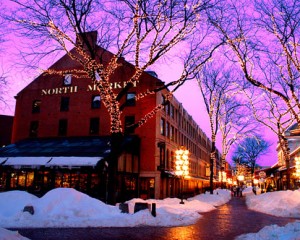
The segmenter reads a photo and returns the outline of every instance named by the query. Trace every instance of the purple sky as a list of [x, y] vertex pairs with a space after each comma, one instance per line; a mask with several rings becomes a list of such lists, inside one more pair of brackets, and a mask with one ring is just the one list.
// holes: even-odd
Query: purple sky
[[[188, 81], [176, 91], [174, 95], [183, 105], [190, 115], [192, 115], [194, 119], [210, 139], [210, 133], [209, 122], [199, 88], [196, 81]], [[11, 68], [7, 74], [9, 81], [8, 89], [6, 99], [8, 100], [9, 106], [4, 109], [1, 114], [12, 115], [14, 114], [14, 107], [15, 101], [14, 96], [31, 81], [27, 77], [27, 76]], [[181, 66], [174, 64], [167, 64], [164, 66], [162, 66], [156, 69], [150, 69], [157, 72], [159, 78], [164, 81], [167, 82], [174, 80], [181, 74]], [[277, 138], [274, 134], [270, 132], [265, 129], [265, 134], [264, 136], [266, 140], [272, 143], [272, 145], [270, 148], [270, 153], [262, 157], [259, 163], [264, 166], [269, 166], [274, 164], [277, 160], [277, 155], [276, 148]], [[12, 49], [7, 49], [6, 54], [1, 54], [1, 61], [5, 67], [6, 63], [15, 61], [10, 58], [11, 54], [7, 54], [10, 50], [15, 51]], [[217, 145], [219, 149], [221, 149], [220, 138]], [[230, 157], [226, 160], [230, 161]]]
[[[3, 50], [0, 53], [0, 62], [9, 82], [5, 97], [9, 106], [1, 110], [1, 114], [12, 115], [14, 114], [14, 109], [15, 101], [14, 96], [22, 89], [29, 84], [32, 79], [23, 69], [17, 69], [11, 65], [18, 61], [16, 46], [18, 46], [19, 40], [15, 40], [9, 36], [8, 41], [2, 45]], [[209, 119], [208, 119], [199, 88], [196, 81], [190, 81], [181, 86], [174, 95], [183, 105], [190, 115], [192, 115], [194, 119], [210, 139]], [[167, 82], [175, 80], [180, 76], [182, 67], [174, 63], [167, 62], [164, 64], [160, 64], [157, 68], [153, 67], [150, 69], [156, 72], [161, 80]], [[276, 146], [277, 140], [276, 135], [265, 129], [265, 135], [263, 135], [267, 141], [273, 144], [270, 148], [270, 153], [263, 157], [262, 160], [261, 165], [273, 165], [277, 160]], [[35, 76], [40, 75], [36, 71]], [[221, 145], [217, 144], [219, 150]]]

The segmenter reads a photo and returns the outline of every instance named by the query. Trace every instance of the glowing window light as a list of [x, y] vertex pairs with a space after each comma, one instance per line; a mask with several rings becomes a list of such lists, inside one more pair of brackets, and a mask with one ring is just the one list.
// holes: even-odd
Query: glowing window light
[[295, 176], [298, 178], [300, 178], [300, 157], [296, 157], [295, 160]]
[[188, 150], [185, 150], [181, 148], [175, 151], [176, 156], [175, 167], [176, 170], [175, 173], [178, 176], [182, 176], [182, 177], [190, 175], [189, 174], [189, 162], [188, 158], [189, 152]]

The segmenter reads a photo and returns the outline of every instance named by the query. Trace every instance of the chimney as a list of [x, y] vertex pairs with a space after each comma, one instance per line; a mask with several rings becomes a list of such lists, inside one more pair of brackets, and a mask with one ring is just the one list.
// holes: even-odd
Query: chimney
[[77, 34], [76, 39], [76, 45], [81, 43], [88, 42], [89, 42], [89, 43], [92, 48], [92, 49], [96, 49], [95, 48], [97, 41], [97, 31], [93, 31], [89, 32], [85, 32], [81, 34]]

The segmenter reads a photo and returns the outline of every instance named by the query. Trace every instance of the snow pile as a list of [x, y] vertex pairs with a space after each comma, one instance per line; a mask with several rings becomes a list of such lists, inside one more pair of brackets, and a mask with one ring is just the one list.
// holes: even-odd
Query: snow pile
[[250, 233], [241, 235], [234, 240], [272, 240], [276, 239], [287, 240], [296, 240], [300, 239], [300, 221], [295, 222], [287, 224], [286, 226], [282, 227], [280, 227], [277, 225], [266, 226], [257, 233]]
[[39, 198], [38, 197], [23, 191], [11, 191], [7, 192], [1, 192], [0, 195], [0, 207], [1, 205], [0, 211], [0, 215], [1, 221], [3, 218], [5, 222], [5, 218], [10, 218], [14, 216], [20, 212], [23, 211], [24, 206], [25, 206], [30, 202], [35, 200]]
[[28, 240], [28, 238], [22, 236], [16, 231], [10, 231], [3, 228], [0, 228], [0, 239], [3, 240]]
[[218, 190], [214, 190], [214, 194], [209, 194], [207, 191], [206, 194], [201, 194], [187, 200], [197, 200], [204, 203], [208, 203], [213, 205], [214, 206], [219, 206], [224, 204], [230, 200], [231, 198], [231, 193], [229, 190], [221, 189], [216, 189]]
[[293, 191], [289, 190], [288, 191], [284, 191], [270, 192], [258, 195], [248, 195], [246, 199], [247, 206], [251, 209], [257, 211], [281, 217], [289, 217], [300, 218], [300, 190]]
[[[13, 191], [0, 193], [0, 201], [1, 205], [0, 212], [0, 227], [9, 228], [20, 228], [27, 227], [31, 228], [68, 227], [132, 227], [144, 225], [151, 226], [180, 226], [189, 225], [195, 223], [201, 216], [198, 212], [206, 212], [215, 209], [215, 206], [225, 203], [230, 199], [230, 192], [225, 190], [221, 190], [215, 195], [206, 194], [202, 197], [198, 196], [192, 199], [184, 200], [185, 204], [179, 204], [180, 199], [176, 198], [169, 198], [162, 200], [150, 200], [134, 199], [128, 201], [130, 209], [135, 202], [139, 202], [156, 203], [156, 217], [153, 217], [148, 210], [141, 211], [134, 214], [125, 214], [120, 211], [118, 207], [105, 204], [99, 200], [92, 198], [87, 195], [70, 188], [58, 188], [50, 191], [42, 197], [38, 198], [26, 192], [20, 191]], [[34, 210], [33, 216], [28, 212], [23, 212], [24, 206], [33, 206]]]

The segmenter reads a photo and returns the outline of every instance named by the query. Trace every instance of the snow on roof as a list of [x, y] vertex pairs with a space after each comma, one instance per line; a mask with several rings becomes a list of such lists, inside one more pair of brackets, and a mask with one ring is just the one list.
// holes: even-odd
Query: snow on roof
[[76, 157], [72, 156], [74, 157], [53, 157], [50, 162], [47, 163], [46, 166], [96, 166], [96, 165], [99, 161], [103, 159], [102, 157]]

